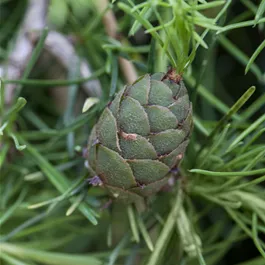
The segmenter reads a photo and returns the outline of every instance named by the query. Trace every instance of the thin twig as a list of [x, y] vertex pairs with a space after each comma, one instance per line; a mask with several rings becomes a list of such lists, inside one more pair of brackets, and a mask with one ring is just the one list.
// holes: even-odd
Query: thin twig
[[[118, 32], [119, 32], [118, 28], [118, 24], [115, 16], [112, 10], [108, 9], [103, 16], [103, 22], [105, 29], [106, 32], [111, 38], [118, 39]], [[124, 58], [120, 57], [119, 56], [119, 61], [120, 67], [125, 78], [128, 84], [129, 83], [133, 83], [137, 78], [138, 77], [137, 72], [133, 64], [129, 61]], [[95, 3], [99, 13], [103, 12], [108, 8], [109, 2], [108, 0], [99, 0], [95, 1]], [[121, 35], [119, 36], [119, 40], [123, 43]]]

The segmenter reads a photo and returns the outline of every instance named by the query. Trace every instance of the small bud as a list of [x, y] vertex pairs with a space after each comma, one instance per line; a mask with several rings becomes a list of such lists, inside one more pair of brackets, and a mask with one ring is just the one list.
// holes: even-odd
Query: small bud
[[94, 186], [102, 186], [102, 184], [103, 184], [101, 180], [98, 176], [94, 176], [94, 177], [88, 179], [88, 183]]
[[82, 113], [83, 113], [87, 111], [93, 106], [99, 102], [99, 99], [98, 98], [90, 97], [91, 98], [87, 98], [83, 106]]
[[[188, 144], [192, 129], [192, 106], [188, 96], [188, 92], [182, 79], [182, 74], [171, 68], [166, 74], [158, 73], [152, 75], [148, 74], [141, 77], [131, 84], [124, 87], [113, 99], [106, 107], [97, 123], [91, 132], [89, 140], [88, 149], [89, 154], [88, 158], [92, 173], [101, 177], [102, 185], [107, 192], [115, 199], [129, 203], [133, 202], [137, 203], [145, 198], [159, 191], [164, 187], [170, 187], [174, 185], [174, 179], [178, 179], [179, 173], [177, 168], [180, 161], [183, 157]], [[91, 185], [98, 185], [97, 179], [90, 180]]]

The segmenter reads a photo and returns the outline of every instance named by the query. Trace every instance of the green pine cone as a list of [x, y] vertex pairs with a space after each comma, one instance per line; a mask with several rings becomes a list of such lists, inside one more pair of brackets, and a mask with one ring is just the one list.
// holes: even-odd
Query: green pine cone
[[89, 138], [88, 149], [88, 159], [89, 165], [97, 177], [96, 183], [91, 183], [101, 185], [108, 190], [113, 197], [129, 202], [128, 203], [140, 201], [145, 197], [157, 192], [167, 183], [171, 170], [177, 167], [184, 154], [186, 148], [188, 144], [192, 126], [192, 106], [190, 101], [184, 84], [182, 80], [173, 81], [170, 74], [157, 73], [153, 75], [146, 75], [139, 78], [134, 84], [126, 86], [118, 93], [114, 99], [103, 112], [98, 122], [94, 127]]

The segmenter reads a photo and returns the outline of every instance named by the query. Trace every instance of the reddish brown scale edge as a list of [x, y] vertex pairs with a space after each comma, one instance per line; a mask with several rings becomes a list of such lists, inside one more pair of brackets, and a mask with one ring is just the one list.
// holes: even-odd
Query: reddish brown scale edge
[[167, 79], [173, 81], [178, 84], [179, 84], [182, 79], [183, 79], [182, 77], [182, 73], [178, 73], [175, 71], [177, 70], [172, 67], [170, 67], [170, 68], [163, 78], [160, 80], [162, 81]]

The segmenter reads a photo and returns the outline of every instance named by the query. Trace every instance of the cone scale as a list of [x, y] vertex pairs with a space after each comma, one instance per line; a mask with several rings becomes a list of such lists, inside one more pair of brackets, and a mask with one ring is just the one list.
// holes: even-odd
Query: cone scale
[[110, 194], [114, 198], [125, 201], [129, 203], [141, 201], [146, 197], [158, 192], [168, 181], [171, 174], [170, 172], [177, 167], [184, 154], [189, 141], [192, 125], [192, 106], [185, 86], [181, 78], [170, 71], [166, 74], [162, 73], [158, 73], [151, 75], [148, 74], [141, 77], [132, 84], [126, 86], [119, 92], [111, 103], [104, 110], [98, 122], [92, 130], [88, 143], [88, 162], [91, 169], [100, 180], [101, 186], [105, 188]]

